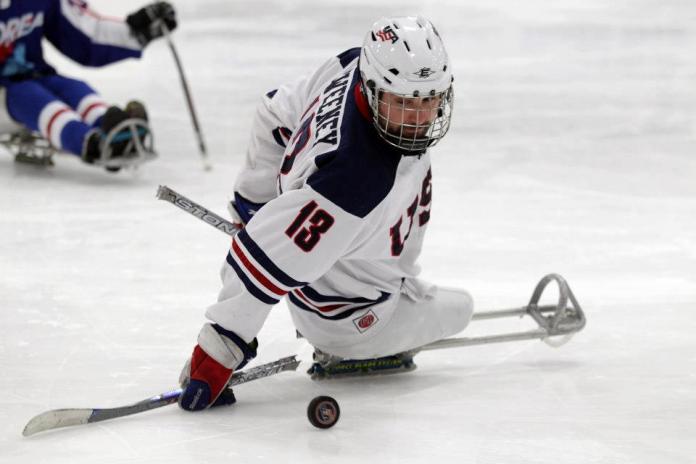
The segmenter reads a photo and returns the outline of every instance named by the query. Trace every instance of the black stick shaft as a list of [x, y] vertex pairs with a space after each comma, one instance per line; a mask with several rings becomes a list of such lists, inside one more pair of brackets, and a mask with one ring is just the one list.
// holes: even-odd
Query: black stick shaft
[[193, 127], [197, 138], [200, 153], [205, 163], [207, 163], [208, 155], [202, 132], [195, 109], [192, 97], [180, 58], [173, 41], [170, 36], [168, 28], [163, 23], [162, 28], [168, 45], [172, 53], [179, 75], [181, 84], [186, 100]]

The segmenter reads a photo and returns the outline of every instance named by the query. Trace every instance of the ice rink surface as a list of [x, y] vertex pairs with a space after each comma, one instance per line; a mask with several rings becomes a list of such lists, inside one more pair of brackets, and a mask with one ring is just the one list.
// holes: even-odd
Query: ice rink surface
[[[340, 0], [321, 2], [178, 0], [181, 28], [173, 35], [185, 65], [215, 168], [203, 173], [174, 64], [165, 42], [153, 43], [141, 60], [88, 71], [48, 52], [62, 73], [87, 79], [115, 104], [140, 97], [149, 107], [160, 158], [135, 173], [111, 175], [64, 156], [50, 170], [18, 165], [0, 152], [0, 463], [6, 463], [357, 463], [693, 463], [696, 459], [696, 5], [692, 0], [488, 0], [388, 1]], [[237, 405], [192, 415], [173, 406], [130, 417], [23, 438], [20, 431], [32, 416], [50, 408], [122, 406], [171, 389], [219, 288], [218, 271], [230, 242], [224, 235], [154, 197], [158, 184], [166, 184], [222, 214], [243, 159], [252, 115], [261, 94], [361, 42], [364, 33], [378, 16], [420, 13], [434, 20], [447, 44], [456, 76], [455, 114], [451, 133], [433, 151], [435, 209], [421, 260], [425, 279], [470, 290], [479, 310], [524, 306], [539, 278], [552, 271], [565, 276], [588, 316], [587, 328], [559, 350], [536, 341], [421, 353], [416, 372], [399, 376], [317, 383], [304, 374], [312, 349], [296, 338], [285, 306], [276, 306], [260, 335], [261, 351], [254, 365], [297, 352], [304, 361], [299, 370], [237, 388]], [[340, 422], [330, 431], [315, 430], [306, 420], [306, 404], [319, 393], [333, 395], [343, 408]], [[101, 13], [120, 16], [137, 8], [139, 1], [91, 1]], [[483, 333], [498, 326], [476, 323], [465, 335]], [[512, 320], [504, 329], [529, 328], [527, 321]]]

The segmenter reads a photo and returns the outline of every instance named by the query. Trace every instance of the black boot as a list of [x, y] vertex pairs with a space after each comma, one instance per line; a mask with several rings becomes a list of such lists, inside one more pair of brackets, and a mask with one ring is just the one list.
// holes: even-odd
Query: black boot
[[105, 138], [110, 140], [109, 146], [102, 147], [103, 150], [108, 148], [112, 149], [110, 159], [122, 157], [126, 148], [131, 140], [133, 135], [128, 128], [117, 130], [118, 125], [130, 118], [129, 114], [125, 111], [115, 106], [111, 106], [102, 117], [101, 128]]
[[134, 100], [128, 102], [125, 108], [125, 111], [129, 116], [131, 118], [141, 119], [148, 122], [148, 117], [147, 112], [143, 104], [138, 101]]
[[[82, 158], [85, 162], [91, 164], [100, 159], [105, 148], [104, 143], [107, 135], [119, 124], [129, 118], [126, 112], [115, 106], [110, 106], [102, 117], [100, 128], [89, 132], [83, 149]], [[117, 157], [121, 156], [126, 145], [127, 140], [117, 141], [125, 137], [118, 137], [122, 134], [115, 134], [114, 141], [111, 145], [111, 157]]]
[[83, 143], [83, 147], [81, 157], [82, 161], [88, 164], [93, 164], [101, 155], [100, 143], [103, 134], [101, 129], [95, 128], [89, 131]]
[[[93, 164], [100, 160], [106, 161], [119, 158], [130, 153], [125, 153], [128, 148], [132, 146], [133, 137], [137, 136], [142, 142], [147, 135], [147, 130], [139, 127], [137, 134], [129, 126], [119, 127], [125, 120], [136, 119], [147, 121], [147, 114], [143, 105], [138, 102], [129, 102], [125, 111], [113, 105], [103, 115], [99, 129], [94, 129], [87, 135], [82, 154], [82, 160], [89, 164]], [[105, 166], [106, 171], [117, 172], [122, 168], [119, 166]]]

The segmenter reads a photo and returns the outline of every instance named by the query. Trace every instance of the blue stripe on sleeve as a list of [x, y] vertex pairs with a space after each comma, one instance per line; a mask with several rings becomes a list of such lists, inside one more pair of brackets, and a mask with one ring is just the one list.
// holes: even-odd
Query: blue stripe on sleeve
[[231, 253], [229, 251], [226, 259], [228, 264], [233, 268], [237, 275], [250, 293], [259, 300], [265, 304], [274, 305], [278, 303], [279, 299], [275, 299], [270, 297], [264, 292], [257, 287], [253, 283], [239, 266], [232, 257]]
[[308, 306], [298, 298], [294, 295], [292, 293], [288, 293], [288, 297], [293, 304], [303, 310], [310, 312], [323, 319], [330, 320], [340, 320], [345, 319], [351, 316], [358, 311], [362, 310], [375, 305], [377, 303], [373, 303], [356, 307], [334, 315], [332, 316], [328, 316], [324, 314], [319, 311]]
[[380, 292], [381, 296], [374, 300], [362, 297], [353, 297], [353, 298], [337, 296], [329, 296], [320, 294], [309, 286], [306, 286], [300, 289], [308, 298], [318, 303], [335, 302], [358, 303], [371, 303], [375, 304], [384, 301], [389, 298], [390, 294], [385, 292]]
[[280, 133], [280, 127], [276, 127], [272, 132], [274, 139], [278, 145], [285, 148], [286, 147], [286, 143], [283, 139]]
[[237, 234], [237, 237], [260, 266], [271, 275], [279, 282], [286, 287], [301, 287], [307, 285], [307, 282], [303, 282], [295, 280], [279, 269], [247, 233], [246, 228]]

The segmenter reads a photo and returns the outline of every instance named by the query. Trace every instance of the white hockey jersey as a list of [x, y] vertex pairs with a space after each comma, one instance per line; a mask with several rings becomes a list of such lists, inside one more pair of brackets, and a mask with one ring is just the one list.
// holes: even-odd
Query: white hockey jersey
[[355, 320], [376, 305], [394, 307], [382, 304], [400, 294], [403, 282], [420, 272], [416, 262], [430, 215], [431, 201], [431, 175], [429, 155], [407, 156], [381, 139], [373, 127], [366, 101], [360, 90], [358, 64], [359, 48], [347, 51], [327, 62], [312, 75], [268, 93], [256, 115], [245, 167], [238, 177], [235, 187], [235, 203], [247, 225], [234, 239], [222, 271], [224, 285], [217, 303], [208, 308], [207, 317], [250, 342], [260, 330], [272, 306], [286, 295], [305, 327], [315, 321], [324, 337], [340, 337], [352, 332], [366, 332], [370, 324], [355, 325]]

